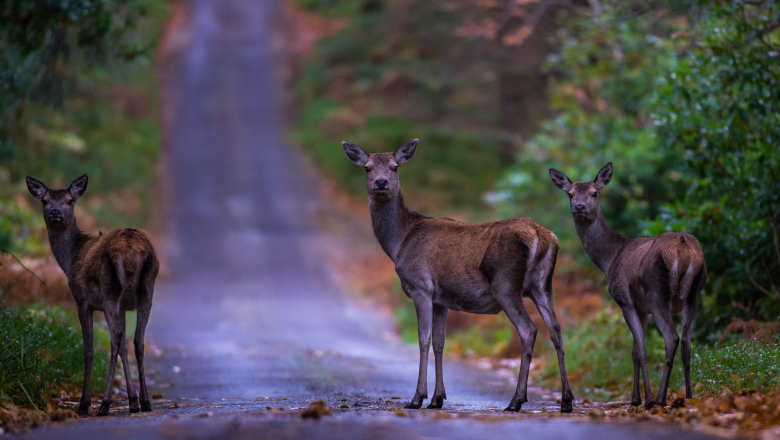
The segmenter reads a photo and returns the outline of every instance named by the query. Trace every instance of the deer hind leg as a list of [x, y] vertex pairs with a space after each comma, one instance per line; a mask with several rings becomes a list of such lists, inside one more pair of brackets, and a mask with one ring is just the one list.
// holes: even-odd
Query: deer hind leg
[[567, 377], [564, 352], [561, 332], [561, 328], [554, 311], [551, 286], [549, 286], [539, 295], [531, 295], [550, 333], [551, 340], [556, 351], [558, 360], [562, 386], [561, 413], [568, 413], [572, 412], [573, 407], [572, 403], [574, 398]]
[[448, 313], [448, 308], [441, 306], [433, 305], [433, 326], [432, 331], [433, 349], [435, 360], [436, 382], [434, 394], [427, 409], [439, 409], [443, 407], [443, 402], [446, 398], [446, 394], [443, 381], [442, 360], [445, 341], [445, 336]]
[[[121, 340], [124, 336], [124, 329], [121, 324], [119, 303], [106, 301], [104, 309], [104, 314], [110, 331], [111, 349], [108, 375], [107, 378], [107, 383], [100, 409], [97, 416], [104, 416], [108, 415], [112, 399], [112, 386], [116, 368], [117, 358], [120, 350]], [[102, 292], [103, 298], [107, 297]]]
[[119, 356], [121, 359], [126, 382], [127, 392], [129, 404], [129, 413], [135, 413], [140, 412], [139, 400], [132, 381], [130, 369], [130, 364], [127, 349], [127, 345], [125, 332], [126, 324], [126, 313], [120, 310], [119, 315], [120, 324], [123, 330], [120, 341]]
[[404, 407], [408, 409], [420, 409], [424, 400], [427, 399], [427, 369], [431, 338], [432, 318], [433, 314], [432, 310], [433, 306], [432, 301], [423, 294], [418, 297], [412, 296], [414, 300], [418, 323], [418, 336], [420, 352], [420, 360], [418, 377], [418, 381], [415, 393], [411, 401]]
[[665, 348], [665, 359], [663, 373], [660, 388], [655, 402], [661, 406], [666, 406], [666, 396], [671, 373], [673, 367], [675, 355], [678, 347], [680, 338], [675, 328], [675, 325], [672, 319], [671, 311], [668, 304], [664, 304], [653, 315], [657, 326], [663, 336]]
[[681, 352], [684, 369], [686, 393], [686, 398], [692, 398], [692, 390], [690, 372], [691, 340], [692, 333], [696, 319], [699, 300], [699, 294], [704, 284], [703, 280], [698, 285], [694, 285], [682, 309], [682, 340]]
[[137, 309], [137, 323], [134, 340], [135, 354], [138, 368], [141, 406], [141, 410], [145, 412], [152, 410], [151, 404], [145, 378], [144, 361], [144, 343], [145, 331], [149, 317], [152, 303], [151, 298], [153, 287], [142, 286], [141, 287], [147, 294], [143, 294], [139, 295], [139, 303]]
[[505, 410], [515, 412], [520, 410], [523, 404], [527, 402], [527, 382], [537, 330], [523, 304], [521, 291], [515, 288], [512, 283], [494, 282], [491, 288], [494, 292], [495, 298], [509, 319], [518, 331], [521, 342], [521, 363], [516, 393]]
[[91, 381], [92, 363], [94, 355], [93, 332], [94, 334], [93, 323], [93, 311], [86, 306], [83, 307], [79, 306], [78, 311], [79, 320], [81, 325], [83, 338], [85, 363], [84, 383], [82, 393], [77, 413], [84, 416], [88, 415], [91, 404]]

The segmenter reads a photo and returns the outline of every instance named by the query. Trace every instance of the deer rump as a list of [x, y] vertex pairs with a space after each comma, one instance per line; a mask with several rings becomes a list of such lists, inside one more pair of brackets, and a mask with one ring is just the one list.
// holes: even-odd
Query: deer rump
[[[469, 225], [446, 219], [425, 219], [408, 234], [398, 252], [396, 270], [403, 283], [433, 293], [433, 303], [453, 310], [481, 314], [496, 314], [503, 310], [495, 298], [494, 283], [508, 283], [519, 296], [532, 296], [533, 292], [530, 288], [550, 283], [558, 248], [558, 241], [554, 234], [527, 218], [516, 218], [485, 224]], [[403, 289], [407, 292], [417, 289]]]
[[[628, 270], [631, 296], [637, 310], [643, 313], [652, 314], [653, 307], [648, 302], [650, 297], [646, 294], [649, 289], [655, 288], [659, 294], [656, 300], [670, 305], [672, 314], [680, 313], [685, 302], [693, 300], [690, 294], [692, 290], [701, 284], [706, 272], [702, 250], [696, 238], [688, 234], [668, 232], [655, 237], [642, 237], [630, 241], [614, 260], [624, 260], [616, 270], [610, 269], [610, 273], [618, 274], [620, 270]], [[625, 257], [619, 256], [626, 253]]]
[[121, 311], [134, 311], [138, 305], [137, 297], [141, 276], [144, 271], [150, 270], [153, 262], [154, 252], [151, 242], [143, 231], [135, 229], [118, 229], [91, 239], [93, 242], [87, 251], [81, 271], [84, 281], [83, 285], [88, 286], [87, 293], [87, 300], [94, 309], [102, 311], [104, 301], [100, 295], [100, 289], [104, 289], [107, 300], [119, 302]]

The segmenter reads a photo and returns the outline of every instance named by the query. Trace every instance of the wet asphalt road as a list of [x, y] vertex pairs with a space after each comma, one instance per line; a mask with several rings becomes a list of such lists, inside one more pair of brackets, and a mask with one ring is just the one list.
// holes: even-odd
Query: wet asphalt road
[[[506, 414], [500, 411], [512, 397], [515, 382], [483, 370], [445, 360], [445, 384], [449, 398], [443, 411], [410, 411], [401, 417], [386, 409], [401, 406], [414, 394], [418, 357], [416, 347], [401, 344], [392, 333], [392, 322], [375, 310], [359, 306], [332, 285], [325, 268], [327, 238], [312, 225], [311, 216], [323, 202], [317, 190], [317, 181], [285, 146], [271, 36], [276, 11], [273, 2], [256, 0], [212, 1], [187, 1], [187, 42], [184, 50], [170, 63], [175, 113], [170, 129], [170, 172], [176, 245], [171, 253], [172, 276], [157, 286], [148, 337], [165, 354], [147, 361], [155, 383], [148, 387], [166, 396], [153, 402], [154, 412], [131, 416], [120, 406], [107, 418], [91, 418], [35, 429], [26, 438], [181, 438], [204, 439], [249, 438], [447, 438], [528, 437], [537, 439], [650, 437], [705, 438], [703, 434], [680, 431], [676, 426], [642, 422], [597, 424], [578, 417], [549, 418], [531, 414]], [[336, 409], [342, 402], [351, 406], [319, 420], [303, 419], [299, 411], [315, 399], [323, 399]], [[541, 401], [539, 392], [523, 408], [558, 410], [555, 401]], [[428, 390], [432, 391], [434, 374], [431, 360]]]

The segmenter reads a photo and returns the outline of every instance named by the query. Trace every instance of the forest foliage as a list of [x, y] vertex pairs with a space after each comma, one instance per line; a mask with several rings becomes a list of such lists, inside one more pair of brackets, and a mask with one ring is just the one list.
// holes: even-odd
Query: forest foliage
[[553, 78], [550, 90], [551, 102], [558, 115], [543, 124], [506, 173], [492, 197], [509, 213], [529, 216], [552, 228], [562, 240], [565, 250], [582, 256], [566, 201], [546, 177], [549, 166], [562, 170], [577, 180], [591, 180], [606, 161], [615, 163], [615, 178], [602, 197], [602, 207], [608, 224], [624, 236], [653, 235], [670, 230], [693, 233], [702, 244], [709, 272], [696, 329], [698, 339], [714, 341], [733, 318], [775, 321], [780, 317], [780, 254], [776, 240], [780, 209], [779, 163], [780, 109], [776, 92], [780, 69], [778, 53], [780, 6], [774, 2], [675, 2], [675, 7], [658, 4], [642, 14], [638, 2], [601, 1], [599, 12], [589, 8], [558, 34], [559, 49], [546, 64]]

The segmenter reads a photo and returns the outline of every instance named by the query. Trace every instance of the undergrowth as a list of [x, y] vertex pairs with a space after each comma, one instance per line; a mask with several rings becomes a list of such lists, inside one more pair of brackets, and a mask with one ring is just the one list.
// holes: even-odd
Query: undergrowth
[[[72, 388], [83, 384], [84, 370], [83, 342], [77, 317], [70, 311], [61, 307], [31, 307], [0, 310], [0, 401], [10, 401], [16, 405], [45, 409], [49, 399], [61, 391], [70, 392]], [[106, 373], [108, 369], [108, 348], [110, 344], [109, 333], [102, 327], [96, 324], [94, 337], [96, 345], [91, 382], [93, 389], [102, 389], [106, 382]]]
[[[633, 365], [632, 356], [633, 338], [618, 307], [609, 306], [592, 318], [564, 328], [563, 336], [568, 376], [574, 388], [582, 394], [596, 398], [629, 400], [633, 386]], [[709, 397], [745, 390], [773, 391], [780, 385], [780, 339], [772, 343], [755, 340], [735, 340], [712, 346], [692, 343], [691, 374], [695, 395]], [[665, 351], [663, 339], [650, 319], [645, 344], [648, 357], [648, 371], [652, 392], [656, 394], [662, 378]], [[551, 346], [545, 349], [544, 354], [550, 361], [543, 366], [539, 376], [544, 385], [553, 389], [559, 386], [558, 361]], [[669, 384], [670, 394], [674, 390], [684, 396], [684, 374], [681, 354], [678, 346]], [[644, 401], [644, 387], [640, 382], [640, 391]]]

